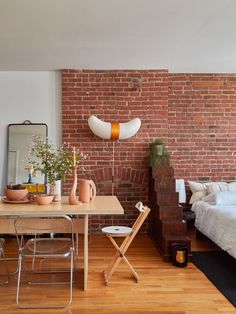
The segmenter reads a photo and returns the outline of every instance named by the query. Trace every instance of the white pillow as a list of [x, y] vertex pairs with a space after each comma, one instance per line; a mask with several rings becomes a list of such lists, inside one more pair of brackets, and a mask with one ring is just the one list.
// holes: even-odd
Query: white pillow
[[236, 191], [236, 182], [231, 182], [229, 183], [228, 184], [228, 191]]
[[205, 184], [203, 183], [191, 181], [188, 181], [189, 186], [192, 193], [199, 192], [197, 191], [202, 191], [207, 189]]
[[203, 191], [200, 191], [193, 193], [190, 199], [189, 204], [193, 204], [195, 202], [202, 200], [202, 198], [204, 198], [206, 196], [207, 192], [206, 190], [201, 190]]
[[192, 181], [188, 181], [189, 186], [192, 193], [193, 193], [190, 199], [189, 203], [192, 204], [197, 201], [202, 200], [202, 198], [211, 193], [216, 193], [222, 191], [236, 191], [236, 182], [232, 182], [228, 184], [229, 183], [223, 182], [211, 182], [201, 183]]
[[225, 182], [210, 182], [205, 184], [207, 189], [207, 193], [209, 194], [210, 193], [214, 193], [222, 191], [227, 191], [228, 189], [228, 184]]
[[226, 192], [220, 192], [216, 193], [216, 205], [236, 205], [236, 192], [232, 191], [228, 191]]
[[192, 181], [188, 181], [189, 186], [192, 193], [192, 195], [190, 199], [189, 204], [193, 204], [195, 202], [201, 200], [205, 195], [206, 197], [207, 192], [207, 188], [205, 184], [203, 183], [196, 182]]
[[221, 192], [211, 193], [203, 198], [202, 201], [217, 205], [227, 205], [225, 206], [232, 205], [236, 205], [236, 191], [219, 191]]

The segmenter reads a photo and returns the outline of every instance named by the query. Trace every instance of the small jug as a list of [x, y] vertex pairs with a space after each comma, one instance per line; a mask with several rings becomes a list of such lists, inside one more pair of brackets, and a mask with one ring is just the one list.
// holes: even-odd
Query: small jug
[[96, 188], [95, 183], [91, 180], [83, 179], [79, 179], [79, 190], [78, 188], [79, 194], [79, 200], [84, 203], [88, 203], [94, 199], [96, 195]]

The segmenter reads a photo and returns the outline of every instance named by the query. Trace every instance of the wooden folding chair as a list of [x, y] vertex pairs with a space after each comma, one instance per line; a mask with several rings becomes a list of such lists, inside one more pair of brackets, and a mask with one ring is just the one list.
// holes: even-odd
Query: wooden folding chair
[[[117, 251], [109, 267], [104, 271], [105, 283], [107, 286], [111, 277], [121, 260], [123, 260], [127, 264], [129, 268], [138, 283], [139, 278], [137, 273], [132, 266], [126, 257], [125, 254], [137, 233], [151, 210], [147, 206], [143, 206], [142, 202], [138, 202], [135, 206], [140, 212], [140, 213], [133, 225], [132, 228], [121, 226], [111, 226], [102, 228], [102, 232], [106, 234], [106, 235], [110, 240], [112, 244], [113, 244]], [[118, 237], [125, 237], [123, 241], [119, 247], [117, 243], [114, 238]]]

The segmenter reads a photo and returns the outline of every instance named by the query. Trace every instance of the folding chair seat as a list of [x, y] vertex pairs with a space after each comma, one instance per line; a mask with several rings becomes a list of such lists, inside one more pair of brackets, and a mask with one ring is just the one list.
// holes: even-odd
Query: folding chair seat
[[1, 238], [0, 239], [0, 257], [1, 261], [6, 265], [4, 265], [5, 267], [5, 273], [2, 273], [1, 271], [1, 275], [5, 275], [7, 278], [7, 279], [2, 281], [1, 279], [0, 284], [4, 284], [8, 283], [9, 279], [9, 274], [7, 264], [6, 257], [5, 259], [4, 247], [5, 239]]
[[[44, 216], [29, 216], [17, 217], [14, 223], [19, 247], [18, 272], [16, 300], [17, 305], [21, 308], [63, 308], [71, 304], [72, 300], [72, 291], [74, 262], [74, 246], [73, 223], [71, 218], [66, 215], [61, 215], [51, 218]], [[53, 273], [53, 279], [56, 273], [62, 273], [62, 271], [54, 270], [40, 272], [40, 277], [40, 281], [31, 280], [33, 281], [25, 280], [27, 284], [65, 284], [69, 284], [69, 299], [66, 304], [42, 305], [31, 304], [27, 302], [20, 302], [21, 275], [22, 269], [24, 274], [24, 278], [27, 279], [26, 273], [26, 265], [25, 261], [32, 260], [32, 265], [37, 261], [53, 260], [55, 264], [55, 259], [66, 259], [70, 261], [70, 279], [67, 281], [41, 281], [41, 277], [48, 276], [49, 273]], [[50, 238], [45, 237], [44, 234], [48, 234], [50, 233], [55, 233], [66, 234], [66, 237]], [[38, 272], [34, 272], [34, 266], [31, 270], [34, 277], [39, 274]], [[30, 290], [27, 290], [27, 295], [30, 295]], [[23, 293], [21, 293], [22, 298]]]
[[[115, 270], [119, 264], [122, 259], [125, 262], [129, 268], [137, 282], [138, 282], [139, 278], [137, 273], [132, 266], [128, 260], [125, 255], [130, 245], [144, 222], [150, 211], [151, 210], [147, 206], [143, 206], [142, 202], [138, 202], [135, 206], [140, 212], [137, 218], [132, 227], [133, 228], [122, 226], [111, 226], [102, 228], [102, 232], [106, 235], [114, 246], [117, 251], [111, 263], [105, 272], [104, 270], [105, 284], [108, 285], [110, 279]], [[124, 238], [120, 246], [119, 246], [115, 240], [115, 238], [119, 238], [122, 237]]]

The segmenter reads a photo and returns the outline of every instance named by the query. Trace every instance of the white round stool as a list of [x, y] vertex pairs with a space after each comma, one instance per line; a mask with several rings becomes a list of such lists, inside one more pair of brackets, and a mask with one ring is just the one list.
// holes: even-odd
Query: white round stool
[[123, 226], [110, 226], [102, 228], [102, 232], [108, 234], [114, 234], [112, 235], [121, 234], [130, 234], [132, 232], [132, 228]]

